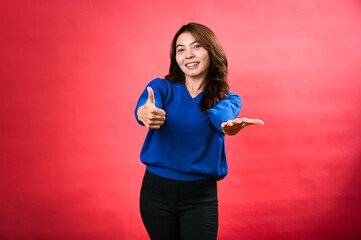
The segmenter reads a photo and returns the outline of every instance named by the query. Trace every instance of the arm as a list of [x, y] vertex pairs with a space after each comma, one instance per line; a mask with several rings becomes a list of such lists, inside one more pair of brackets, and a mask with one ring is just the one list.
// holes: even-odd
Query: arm
[[260, 119], [237, 118], [241, 108], [242, 102], [239, 96], [232, 93], [228, 93], [228, 98], [224, 99], [211, 109], [210, 109], [208, 113], [211, 121], [214, 126], [220, 131], [228, 135], [234, 135], [238, 133], [242, 129], [247, 126], [255, 124], [264, 125], [263, 121], [259, 120]]

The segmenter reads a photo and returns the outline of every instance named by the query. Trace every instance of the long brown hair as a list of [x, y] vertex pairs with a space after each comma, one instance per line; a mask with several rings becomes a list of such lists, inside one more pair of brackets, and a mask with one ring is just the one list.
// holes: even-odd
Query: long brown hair
[[193, 36], [208, 53], [210, 58], [210, 64], [207, 75], [203, 84], [203, 95], [200, 104], [201, 110], [206, 112], [217, 104], [217, 103], [228, 96], [229, 86], [227, 80], [228, 66], [226, 57], [217, 37], [212, 31], [212, 30], [205, 26], [197, 23], [189, 23], [189, 24], [182, 26], [175, 35], [172, 42], [170, 53], [171, 63], [169, 73], [165, 78], [175, 83], [185, 83], [185, 75], [176, 62], [176, 43], [179, 35], [185, 32], [190, 32]]

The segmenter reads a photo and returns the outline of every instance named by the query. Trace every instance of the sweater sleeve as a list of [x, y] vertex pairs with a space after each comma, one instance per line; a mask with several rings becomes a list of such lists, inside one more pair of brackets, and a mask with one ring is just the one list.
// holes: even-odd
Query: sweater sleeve
[[146, 88], [145, 89], [139, 98], [135, 109], [135, 117], [136, 119], [139, 124], [144, 125], [142, 122], [138, 120], [137, 113], [138, 108], [144, 105], [146, 102], [148, 98], [148, 93], [147, 88], [148, 86], [152, 88], [153, 89], [155, 102], [156, 107], [162, 109], [163, 107], [163, 101], [165, 94], [164, 86], [162, 80], [158, 78], [153, 80], [146, 86]]
[[242, 103], [241, 98], [237, 95], [229, 92], [228, 94], [228, 98], [226, 98], [221, 101], [207, 112], [210, 120], [214, 127], [223, 133], [221, 126], [222, 122], [227, 122], [228, 120], [232, 120], [236, 118], [240, 112]]

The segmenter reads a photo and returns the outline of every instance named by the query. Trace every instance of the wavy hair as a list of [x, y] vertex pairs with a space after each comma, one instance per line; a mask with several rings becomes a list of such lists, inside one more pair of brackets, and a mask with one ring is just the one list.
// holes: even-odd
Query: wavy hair
[[175, 35], [172, 41], [170, 52], [170, 56], [171, 60], [169, 74], [164, 77], [174, 83], [185, 83], [185, 75], [176, 62], [176, 43], [178, 38], [182, 33], [187, 32], [191, 33], [192, 35], [208, 53], [210, 58], [210, 65], [206, 76], [202, 86], [203, 88], [203, 95], [200, 104], [201, 110], [207, 112], [218, 103], [218, 102], [227, 97], [229, 91], [229, 87], [227, 79], [228, 65], [226, 57], [218, 39], [211, 29], [201, 24], [195, 23], [189, 23], [189, 24], [182, 26]]

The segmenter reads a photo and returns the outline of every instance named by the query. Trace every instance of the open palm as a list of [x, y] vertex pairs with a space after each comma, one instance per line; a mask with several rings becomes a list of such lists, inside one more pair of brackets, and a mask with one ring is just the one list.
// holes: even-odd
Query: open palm
[[264, 125], [264, 123], [262, 120], [258, 119], [249, 119], [244, 117], [242, 118], [237, 118], [233, 120], [228, 120], [227, 122], [223, 122], [221, 125], [223, 131], [228, 135], [234, 135], [238, 133], [239, 131], [247, 126], [252, 125]]

